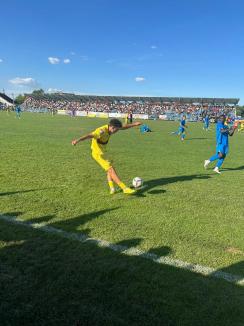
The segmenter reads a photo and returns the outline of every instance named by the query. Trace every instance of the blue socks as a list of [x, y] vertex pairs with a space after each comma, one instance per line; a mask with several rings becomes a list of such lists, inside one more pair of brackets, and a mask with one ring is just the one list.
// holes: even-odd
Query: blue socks
[[223, 163], [225, 158], [219, 158], [218, 154], [213, 155], [210, 159], [209, 158], [210, 162], [212, 162], [216, 160], [218, 160], [217, 165], [216, 163], [216, 167], [220, 168], [221, 167]]
[[213, 155], [210, 159], [209, 158], [210, 162], [211, 162], [216, 160], [220, 158], [219, 157], [218, 154]]
[[219, 159], [216, 166], [219, 168], [221, 167], [224, 161], [224, 158], [220, 158], [222, 159]]

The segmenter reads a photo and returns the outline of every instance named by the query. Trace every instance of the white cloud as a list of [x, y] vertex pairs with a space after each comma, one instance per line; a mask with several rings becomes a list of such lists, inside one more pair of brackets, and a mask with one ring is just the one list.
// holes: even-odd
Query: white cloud
[[4, 62], [2, 61], [4, 60], [0, 58], [0, 63]]
[[22, 77], [18, 77], [14, 78], [8, 81], [12, 84], [18, 86], [22, 86], [33, 87], [37, 85], [36, 81], [32, 77], [20, 78]]
[[139, 76], [135, 78], [135, 81], [138, 82], [144, 82], [146, 79], [143, 77], [139, 77]]
[[71, 60], [67, 58], [68, 59], [65, 59], [63, 60], [64, 64], [68, 64], [72, 61]]
[[157, 46], [156, 45], [152, 45], [151, 48], [152, 49], [157, 49]]
[[50, 64], [59, 64], [60, 60], [59, 58], [53, 57], [48, 57], [48, 60]]
[[77, 53], [74, 52], [72, 51], [69, 53], [73, 56]]

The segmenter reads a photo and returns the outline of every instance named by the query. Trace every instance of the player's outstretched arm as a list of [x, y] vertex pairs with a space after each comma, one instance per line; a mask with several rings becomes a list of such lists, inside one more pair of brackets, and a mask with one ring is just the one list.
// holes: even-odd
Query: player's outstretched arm
[[86, 135], [74, 140], [72, 140], [72, 145], [74, 145], [74, 146], [78, 144], [80, 142], [88, 139], [92, 139], [94, 136], [91, 134], [87, 134], [89, 135]]
[[236, 127], [233, 127], [229, 128], [229, 132], [228, 130], [229, 136], [233, 136], [236, 129]]
[[135, 122], [131, 124], [127, 124], [121, 127], [120, 130], [124, 130], [134, 127], [141, 125], [141, 122]]
[[220, 131], [222, 134], [229, 134], [230, 128], [226, 127], [227, 128], [221, 128]]

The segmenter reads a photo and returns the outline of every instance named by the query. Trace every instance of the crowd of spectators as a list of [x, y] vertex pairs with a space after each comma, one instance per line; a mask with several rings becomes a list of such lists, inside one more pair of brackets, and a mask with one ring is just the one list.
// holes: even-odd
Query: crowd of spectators
[[201, 105], [199, 104], [182, 104], [175, 102], [167, 103], [152, 101], [121, 101], [93, 100], [85, 101], [77, 100], [55, 99], [37, 98], [28, 96], [22, 106], [24, 110], [46, 109], [49, 111], [66, 110], [73, 111], [100, 112], [111, 113], [109, 112], [126, 113], [131, 112], [134, 114], [145, 114], [157, 117], [160, 115], [169, 114], [185, 114], [193, 116], [197, 119], [202, 117], [207, 114], [214, 118], [215, 117], [222, 113], [229, 114], [234, 111], [232, 106]]

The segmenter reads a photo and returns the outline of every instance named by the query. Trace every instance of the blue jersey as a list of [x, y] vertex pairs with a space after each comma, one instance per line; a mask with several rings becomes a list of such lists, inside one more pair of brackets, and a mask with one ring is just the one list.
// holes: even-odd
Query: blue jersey
[[[229, 134], [228, 131], [228, 127], [223, 123], [219, 121], [216, 126], [216, 138], [217, 148], [217, 152], [222, 152], [220, 153], [227, 154], [228, 152], [228, 138]], [[221, 129], [226, 129], [226, 132], [221, 132]]]
[[182, 119], [180, 123], [179, 132], [183, 133], [185, 130], [185, 128], [186, 120]]
[[182, 119], [180, 123], [181, 127], [183, 127], [184, 128], [186, 123], [186, 122], [187, 121]]

